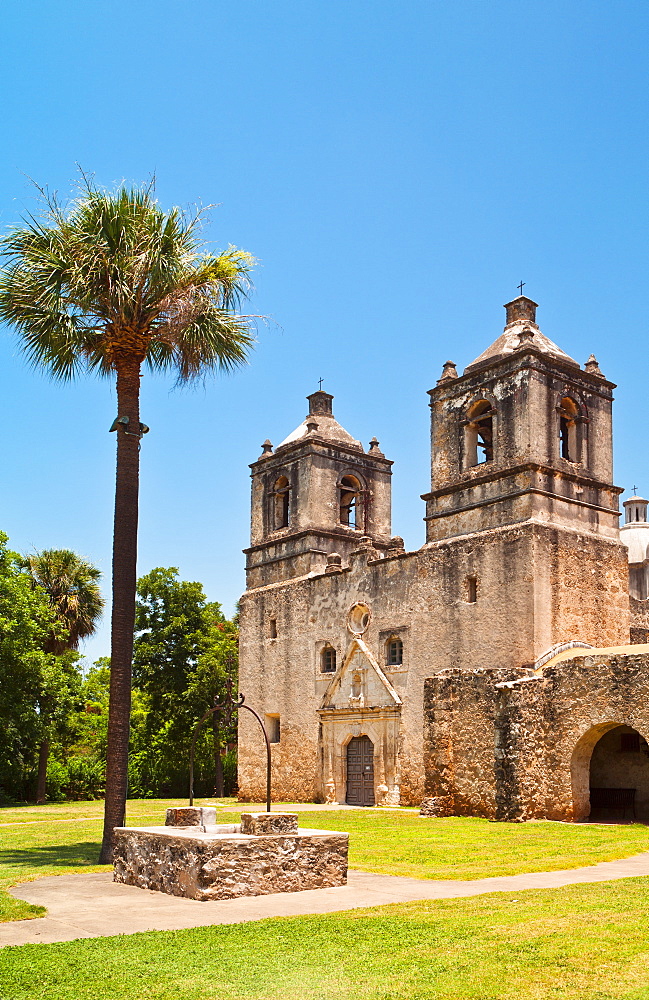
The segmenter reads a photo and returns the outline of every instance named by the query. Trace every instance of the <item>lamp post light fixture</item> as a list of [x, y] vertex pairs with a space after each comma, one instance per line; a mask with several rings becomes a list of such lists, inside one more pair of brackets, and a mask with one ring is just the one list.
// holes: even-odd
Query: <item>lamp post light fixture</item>
[[127, 429], [131, 419], [127, 416], [116, 417], [108, 431], [113, 432], [121, 428], [125, 434], [136, 436], [140, 438], [151, 430], [149, 426], [141, 422], [139, 425], [139, 434], [135, 434]]

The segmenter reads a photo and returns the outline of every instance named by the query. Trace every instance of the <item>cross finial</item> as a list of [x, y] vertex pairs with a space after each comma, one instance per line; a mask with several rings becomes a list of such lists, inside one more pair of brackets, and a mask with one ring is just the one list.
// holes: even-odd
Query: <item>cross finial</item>
[[633, 495], [636, 496], [637, 494], [638, 487], [634, 485], [632, 488], [633, 492]]
[[322, 391], [322, 386], [323, 380], [321, 377], [319, 380], [319, 391]]
[[523, 293], [523, 288], [526, 283], [522, 281], [521, 281], [517, 287], [519, 290], [520, 295], [524, 294]]

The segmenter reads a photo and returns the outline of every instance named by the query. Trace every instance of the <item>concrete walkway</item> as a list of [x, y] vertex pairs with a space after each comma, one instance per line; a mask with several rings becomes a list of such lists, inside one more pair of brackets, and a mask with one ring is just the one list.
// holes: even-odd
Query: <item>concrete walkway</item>
[[532, 888], [556, 888], [571, 884], [599, 882], [649, 874], [649, 851], [633, 857], [578, 869], [487, 878], [468, 881], [440, 881], [406, 878], [351, 871], [347, 886], [218, 901], [200, 902], [115, 883], [110, 872], [47, 877], [15, 887], [12, 891], [17, 898], [48, 907], [48, 915], [42, 918], [0, 924], [0, 946], [53, 942], [156, 930], [167, 930], [252, 921], [271, 917], [326, 913], [407, 901], [467, 897], [492, 892], [516, 892]]

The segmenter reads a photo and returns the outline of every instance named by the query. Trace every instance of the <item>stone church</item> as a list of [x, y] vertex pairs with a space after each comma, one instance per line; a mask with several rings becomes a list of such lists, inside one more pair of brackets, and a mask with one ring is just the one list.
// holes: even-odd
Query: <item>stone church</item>
[[[391, 464], [374, 437], [367, 449], [335, 420], [330, 393], [313, 392], [305, 420], [275, 449], [268, 440], [252, 469], [251, 543], [247, 553], [247, 589], [241, 601], [240, 688], [265, 721], [272, 745], [274, 800], [420, 805], [431, 815], [463, 814], [513, 820], [537, 817], [581, 820], [597, 807], [649, 818], [649, 604], [647, 500], [626, 501], [626, 524], [619, 528], [619, 494], [612, 473], [612, 385], [592, 355], [583, 368], [541, 332], [536, 322], [536, 303], [522, 295], [507, 304], [505, 331], [460, 374], [449, 361], [431, 392], [431, 489], [426, 495], [426, 542], [409, 553], [391, 527]], [[261, 734], [252, 715], [240, 712], [239, 789], [242, 800], [265, 798], [265, 756]]]

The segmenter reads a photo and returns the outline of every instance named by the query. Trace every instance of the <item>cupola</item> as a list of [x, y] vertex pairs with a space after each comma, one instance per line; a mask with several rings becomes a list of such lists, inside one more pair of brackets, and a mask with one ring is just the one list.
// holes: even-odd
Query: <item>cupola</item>
[[[382, 554], [391, 550], [391, 499], [390, 482], [392, 462], [385, 457], [376, 438], [372, 438], [367, 450], [333, 417], [333, 395], [320, 389], [308, 396], [309, 411], [304, 420], [273, 450], [269, 442], [264, 442], [262, 455], [252, 466], [251, 546], [246, 550], [248, 588], [254, 588], [287, 579], [334, 572], [331, 565], [342, 571], [364, 538], [369, 539], [371, 552]], [[334, 554], [339, 562], [332, 564], [327, 560]]]
[[618, 541], [619, 489], [612, 482], [611, 408], [613, 384], [603, 377], [595, 358], [589, 358], [584, 368], [541, 331], [537, 322], [537, 302], [522, 294], [505, 304], [506, 322], [502, 334], [459, 374], [454, 364], [447, 362], [435, 388], [431, 390], [431, 491], [423, 497], [427, 502], [427, 542], [530, 520], [582, 529]]

